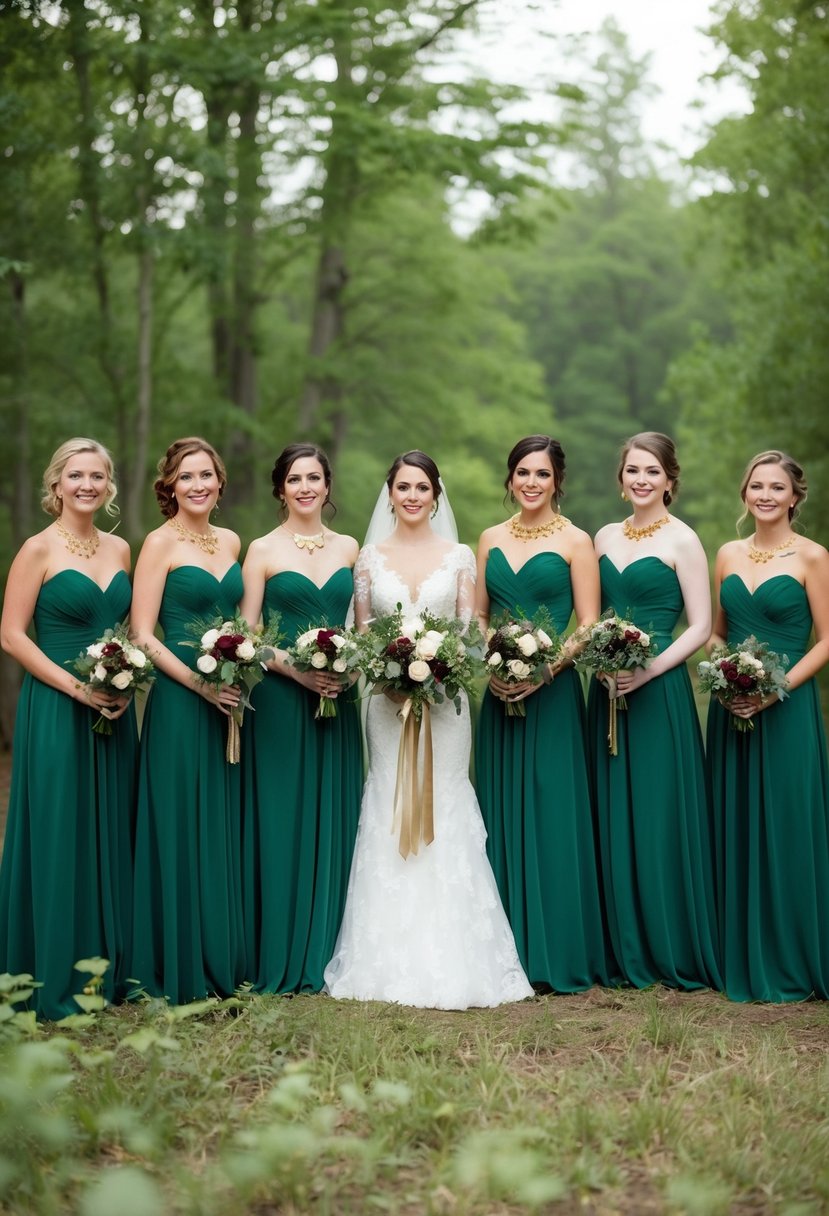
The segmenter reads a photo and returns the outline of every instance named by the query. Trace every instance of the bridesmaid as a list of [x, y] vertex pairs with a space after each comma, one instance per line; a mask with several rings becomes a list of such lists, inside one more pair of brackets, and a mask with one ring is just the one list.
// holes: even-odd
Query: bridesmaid
[[[136, 566], [132, 620], [137, 641], [151, 652], [159, 672], [142, 725], [137, 823], [133, 954], [130, 973], [148, 993], [182, 1003], [210, 994], [229, 995], [245, 979], [241, 891], [241, 834], [239, 769], [225, 761], [226, 715], [239, 699], [238, 688], [216, 689], [200, 680], [194, 671], [198, 651], [191, 646], [193, 623], [234, 616], [242, 591], [238, 537], [230, 530], [212, 526], [209, 519], [226, 485], [225, 467], [215, 449], [201, 437], [175, 440], [159, 463], [154, 489], [165, 522], [147, 536]], [[154, 636], [157, 623], [164, 632], [163, 644]]]
[[[677, 988], [721, 987], [714, 891], [713, 848], [700, 728], [685, 663], [708, 638], [711, 616], [707, 558], [695, 533], [667, 510], [678, 489], [680, 471], [672, 439], [655, 432], [643, 432], [625, 442], [617, 475], [625, 501], [631, 500], [633, 517], [603, 527], [596, 536], [602, 587], [602, 604], [651, 633], [659, 652], [649, 667], [619, 673], [617, 693], [626, 695], [628, 710], [618, 714], [618, 756], [609, 756], [607, 742], [608, 692], [595, 680], [591, 686], [588, 711], [597, 783], [597, 803], [603, 882], [613, 948], [625, 979], [638, 988], [657, 982]], [[673, 640], [673, 632], [684, 609], [687, 624]]]
[[[716, 829], [718, 894], [723, 936], [723, 964], [726, 992], [731, 999], [781, 1002], [829, 996], [829, 773], [816, 674], [829, 660], [829, 554], [824, 547], [793, 532], [792, 526], [807, 489], [802, 468], [789, 456], [775, 449], [755, 456], [746, 469], [739, 492], [755, 527], [751, 539], [728, 542], [718, 553], [715, 570], [718, 605], [711, 644], [737, 644], [752, 634], [790, 661], [788, 698], [746, 697], [725, 708], [713, 699], [708, 720], [708, 745]], [[754, 729], [746, 734], [729, 729], [730, 714], [752, 721]]]
[[[534, 986], [568, 994], [609, 980], [605, 927], [601, 908], [586, 748], [584, 705], [580, 681], [567, 656], [541, 683], [504, 684], [493, 677], [483, 702], [478, 729], [476, 770], [478, 795], [488, 834], [487, 849], [524, 969]], [[557, 631], [563, 634], [574, 611], [577, 625], [592, 623], [599, 614], [599, 574], [591, 539], [558, 511], [565, 471], [565, 455], [559, 443], [546, 435], [533, 435], [520, 440], [508, 455], [506, 488], [520, 509], [512, 518], [483, 532], [478, 547], [478, 613], [482, 629], [487, 630], [492, 615], [531, 616], [542, 606], [547, 608]], [[503, 701], [526, 700], [526, 717], [507, 717]]]
[[[265, 680], [255, 689], [244, 757], [244, 856], [245, 920], [249, 975], [259, 990], [270, 992], [319, 991], [323, 984], [323, 970], [333, 952], [343, 908], [359, 814], [363, 773], [360, 725], [353, 690], [342, 694], [340, 682], [329, 672], [300, 672], [286, 662], [286, 652], [280, 649]], [[327, 456], [316, 444], [298, 443], [287, 446], [277, 459], [272, 473], [273, 495], [279, 500], [282, 520], [271, 532], [251, 543], [244, 565], [243, 615], [250, 623], [279, 614], [281, 629], [290, 642], [315, 625], [344, 626], [353, 592], [353, 567], [359, 550], [356, 540], [333, 531], [322, 522], [323, 507], [330, 504], [331, 470]], [[337, 698], [337, 717], [314, 720], [321, 693]]]
[[[70, 662], [130, 612], [129, 548], [121, 538], [97, 530], [94, 516], [101, 506], [111, 515], [116, 491], [111, 456], [97, 441], [76, 437], [59, 446], [44, 474], [42, 507], [55, 521], [25, 542], [9, 571], [0, 630], [1, 646], [27, 670], [17, 705], [9, 809], [0, 882], [0, 972], [29, 973], [42, 983], [30, 1001], [40, 1018], [56, 1019], [81, 1012], [74, 998], [88, 980], [73, 965], [83, 957], [100, 956], [111, 960], [102, 992], [110, 1000], [125, 996], [125, 956], [131, 920], [132, 842], [137, 744], [134, 708], [125, 700], [77, 682]], [[91, 726], [100, 713], [118, 723], [108, 738], [94, 733]], [[27, 635], [33, 621], [37, 643]]]

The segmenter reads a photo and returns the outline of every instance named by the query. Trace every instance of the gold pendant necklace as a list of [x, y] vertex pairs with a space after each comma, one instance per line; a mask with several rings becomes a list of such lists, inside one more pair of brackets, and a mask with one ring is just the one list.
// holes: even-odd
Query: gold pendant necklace
[[180, 542], [187, 541], [209, 555], [215, 554], [219, 547], [220, 541], [217, 533], [209, 523], [207, 534], [198, 533], [186, 528], [176, 517], [172, 516], [167, 521], [177, 534]]
[[293, 532], [283, 522], [282, 526], [292, 540], [296, 547], [301, 550], [306, 550], [311, 554], [317, 549], [323, 549], [325, 544], [325, 538], [324, 531], [311, 535], [305, 535]]
[[747, 554], [750, 560], [757, 564], [764, 564], [771, 560], [775, 555], [784, 550], [793, 548], [795, 538], [791, 537], [782, 543], [768, 549], [758, 549], [753, 542], [749, 542]]
[[636, 527], [627, 520], [623, 521], [623, 533], [626, 538], [639, 542], [640, 540], [651, 536], [665, 525], [669, 523], [669, 516], [665, 515], [651, 524], [645, 525], [641, 527]]
[[65, 527], [59, 517], [55, 521], [56, 530], [63, 540], [66, 547], [71, 554], [80, 556], [86, 559], [91, 559], [98, 550], [100, 539], [97, 528], [93, 527], [92, 535], [88, 539], [81, 538]]
[[516, 539], [525, 542], [543, 537], [549, 536], [563, 529], [569, 523], [569, 519], [560, 514], [554, 515], [552, 519], [545, 523], [532, 526], [527, 526], [520, 523], [519, 515], [517, 514], [507, 521], [507, 528]]

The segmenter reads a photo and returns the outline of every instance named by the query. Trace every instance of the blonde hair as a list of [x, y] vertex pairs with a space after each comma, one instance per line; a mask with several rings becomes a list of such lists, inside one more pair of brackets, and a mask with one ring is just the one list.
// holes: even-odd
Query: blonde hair
[[[794, 506], [788, 509], [789, 521], [793, 523], [799, 511], [801, 504], [806, 501], [808, 489], [805, 475], [801, 466], [790, 456], [781, 450], [771, 449], [755, 455], [746, 466], [740, 485], [740, 496], [744, 504], [748, 486], [755, 468], [760, 465], [769, 464], [779, 464], [791, 481], [793, 493], [796, 499]], [[738, 531], [749, 515], [746, 507], [737, 521]]]
[[118, 515], [119, 508], [113, 504], [118, 490], [114, 480], [114, 465], [110, 453], [103, 445], [92, 439], [77, 437], [65, 442], [55, 451], [43, 475], [41, 506], [45, 512], [55, 517], [60, 517], [63, 507], [62, 499], [57, 493], [57, 488], [66, 465], [72, 458], [85, 452], [92, 452], [101, 458], [107, 477], [107, 484], [104, 501], [104, 508], [108, 515]]
[[172, 489], [177, 479], [182, 461], [188, 456], [202, 451], [210, 459], [216, 472], [219, 484], [219, 498], [222, 497], [227, 481], [226, 469], [222, 460], [215, 448], [201, 437], [192, 436], [176, 440], [169, 447], [157, 466], [159, 475], [154, 484], [154, 491], [162, 513], [167, 519], [178, 513], [178, 504]]

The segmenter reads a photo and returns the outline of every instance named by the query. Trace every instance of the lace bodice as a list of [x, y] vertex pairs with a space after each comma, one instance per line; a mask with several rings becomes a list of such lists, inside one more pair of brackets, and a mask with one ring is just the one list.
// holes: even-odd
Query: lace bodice
[[468, 622], [473, 615], [475, 600], [475, 559], [468, 546], [459, 544], [446, 551], [442, 561], [420, 582], [414, 595], [406, 581], [394, 568], [387, 557], [374, 545], [366, 545], [361, 552], [354, 570], [355, 616], [358, 626], [376, 617], [394, 613], [399, 603], [405, 617], [426, 610], [438, 616], [456, 617]]

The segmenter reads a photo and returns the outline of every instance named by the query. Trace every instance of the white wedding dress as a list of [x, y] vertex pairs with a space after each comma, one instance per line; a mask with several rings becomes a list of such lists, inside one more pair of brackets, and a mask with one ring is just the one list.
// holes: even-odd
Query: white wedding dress
[[[325, 990], [334, 997], [395, 1002], [406, 1005], [450, 1009], [490, 1006], [523, 999], [533, 993], [521, 966], [485, 849], [486, 832], [468, 774], [471, 740], [469, 708], [465, 698], [460, 716], [450, 701], [432, 708], [435, 840], [405, 860], [399, 855], [397, 834], [391, 831], [400, 729], [396, 704], [381, 694], [369, 699], [367, 718], [369, 765], [343, 920], [333, 957], [325, 971]], [[474, 602], [475, 562], [469, 547], [455, 544], [413, 595], [376, 546], [367, 545], [355, 567], [355, 602], [358, 620], [393, 613], [400, 603], [405, 618], [427, 610], [439, 616], [470, 618]]]

